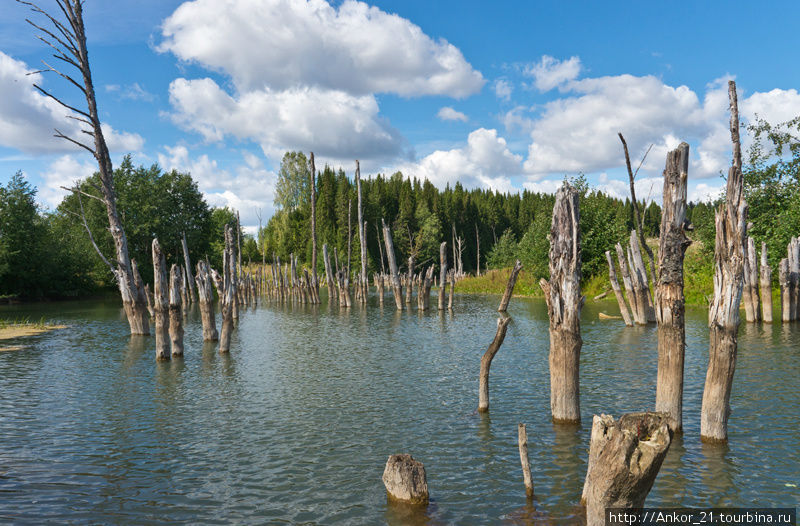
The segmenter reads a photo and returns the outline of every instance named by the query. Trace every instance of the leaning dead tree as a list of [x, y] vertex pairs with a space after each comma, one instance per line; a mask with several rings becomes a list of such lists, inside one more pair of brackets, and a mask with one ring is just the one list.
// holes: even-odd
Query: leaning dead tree
[[152, 242], [152, 254], [154, 274], [154, 289], [155, 337], [156, 357], [157, 361], [166, 361], [171, 359], [169, 329], [170, 324], [169, 311], [169, 285], [167, 274], [165, 259], [158, 240], [155, 237]]
[[105, 206], [109, 223], [109, 230], [114, 241], [115, 253], [113, 265], [95, 243], [82, 211], [83, 221], [95, 250], [110, 269], [118, 285], [130, 328], [131, 334], [149, 334], [149, 319], [143, 283], [132, 264], [129, 254], [127, 238], [116, 205], [112, 164], [100, 121], [89, 61], [81, 0], [55, 0], [61, 14], [53, 16], [32, 2], [16, 0], [48, 20], [52, 28], [48, 29], [27, 18], [28, 23], [41, 33], [37, 37], [54, 50], [53, 57], [75, 69], [78, 74], [79, 81], [45, 62], [45, 68], [41, 72], [54, 72], [77, 89], [86, 103], [85, 110], [73, 106], [34, 83], [34, 88], [69, 111], [68, 116], [82, 126], [80, 132], [92, 139], [90, 144], [81, 141], [79, 137], [71, 136], [57, 129], [55, 135], [91, 153], [98, 163], [100, 184], [91, 186], [101, 194], [96, 196], [79, 187], [71, 188], [74, 193], [99, 200]]
[[[652, 282], [656, 284], [655, 265], [653, 252], [647, 244], [644, 235], [644, 218], [635, 194], [635, 178], [638, 172], [645, 160], [652, 146], [648, 148], [635, 172], [632, 169], [627, 144], [622, 134], [617, 133], [622, 143], [624, 152], [629, 181], [632, 203], [634, 211], [634, 220], [635, 228], [639, 241], [644, 248], [648, 256], [652, 278]], [[645, 273], [645, 284], [649, 281]]]
[[391, 275], [391, 280], [394, 297], [396, 304], [397, 310], [403, 310], [403, 304], [404, 302], [402, 286], [400, 282], [400, 278], [395, 256], [391, 232], [385, 221], [382, 220], [387, 259]]
[[737, 97], [735, 81], [729, 81], [729, 95], [731, 116], [730, 129], [733, 146], [733, 161], [728, 173], [725, 201], [715, 213], [716, 233], [715, 250], [714, 297], [710, 305], [709, 320], [710, 330], [709, 361], [702, 402], [701, 419], [701, 440], [719, 442], [727, 441], [727, 424], [730, 411], [729, 403], [737, 353], [737, 333], [740, 321], [739, 308], [742, 295], [745, 251], [747, 207], [744, 197]]
[[504, 340], [507, 330], [507, 326], [512, 318], [505, 316], [497, 319], [497, 329], [493, 340], [484, 354], [481, 358], [479, 380], [479, 401], [478, 412], [488, 412], [489, 408], [489, 376], [491, 364], [495, 356], [499, 350]]
[[505, 290], [498, 308], [498, 312], [505, 312], [512, 296], [513, 292], [519, 273], [522, 269], [523, 266], [520, 260], [516, 260], [514, 267], [513, 267]]
[[622, 317], [626, 326], [632, 326], [633, 324], [628, 307], [626, 303], [618, 281], [614, 264], [610, 251], [606, 251], [605, 254], [609, 269], [609, 276], [610, 282], [618, 303]]
[[556, 194], [551, 227], [549, 261], [550, 281], [542, 279], [540, 283], [547, 303], [550, 327], [550, 349], [549, 354], [552, 419], [557, 423], [576, 423], [580, 421], [579, 382], [579, 363], [582, 340], [580, 330], [580, 312], [585, 300], [580, 291], [581, 261], [579, 195], [577, 190], [565, 182]]
[[666, 413], [668, 426], [674, 431], [682, 431], [682, 405], [684, 374], [685, 338], [684, 255], [691, 242], [683, 229], [686, 222], [689, 145], [683, 141], [675, 150], [668, 153], [664, 173], [662, 217], [658, 256], [658, 280], [655, 292], [655, 312], [658, 325], [658, 365], [656, 399], [656, 411]]
[[193, 279], [191, 262], [185, 232], [182, 232], [181, 240], [184, 259], [185, 270], [187, 279], [188, 293], [189, 301], [193, 302], [196, 299], [194, 277]]

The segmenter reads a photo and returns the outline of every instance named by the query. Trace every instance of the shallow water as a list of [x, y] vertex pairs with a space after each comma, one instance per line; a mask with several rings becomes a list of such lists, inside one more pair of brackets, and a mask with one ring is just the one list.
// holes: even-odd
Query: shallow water
[[[152, 521], [186, 523], [365, 524], [579, 523], [578, 503], [585, 473], [592, 414], [650, 410], [655, 402], [656, 327], [625, 328], [621, 321], [599, 321], [598, 312], [616, 313], [614, 303], [588, 303], [582, 317], [581, 426], [553, 426], [549, 416], [548, 323], [543, 301], [513, 298], [507, 337], [492, 366], [489, 416], [476, 414], [478, 361], [495, 334], [498, 297], [457, 295], [455, 314], [396, 312], [389, 294], [383, 309], [373, 299], [367, 308], [267, 304], [241, 313], [229, 356], [220, 356], [213, 344], [202, 345], [199, 313], [192, 311], [186, 331], [186, 358], [156, 364], [153, 337], [131, 337], [117, 302], [75, 302], [0, 309], [0, 318], [46, 318], [69, 324], [71, 328], [27, 339], [25, 350], [0, 353], [0, 520], [13, 522], [140, 523]], [[683, 437], [675, 439], [646, 504], [653, 506], [796, 506], [800, 500], [799, 403], [800, 326], [742, 324], [727, 446], [703, 445], [699, 439], [699, 415], [708, 351], [707, 311], [688, 309]], [[381, 474], [388, 455], [406, 451], [425, 463], [432, 501], [425, 514], [387, 505]], [[516, 442], [517, 422], [526, 422], [536, 499], [531, 506], [526, 502]]]

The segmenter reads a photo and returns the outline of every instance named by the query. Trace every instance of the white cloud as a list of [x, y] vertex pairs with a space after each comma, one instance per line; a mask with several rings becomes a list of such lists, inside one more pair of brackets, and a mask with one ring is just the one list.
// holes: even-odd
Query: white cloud
[[39, 198], [49, 207], [54, 209], [63, 199], [68, 192], [60, 187], [72, 187], [77, 181], [85, 179], [93, 175], [99, 169], [94, 161], [79, 161], [71, 155], [64, 155], [59, 157], [50, 164], [41, 175], [43, 182], [39, 188]]
[[499, 100], [509, 101], [513, 90], [513, 86], [507, 81], [503, 79], [499, 79], [494, 82], [493, 88], [496, 95]]
[[535, 123], [534, 119], [525, 114], [530, 112], [535, 108], [523, 106], [517, 106], [504, 114], [502, 120], [506, 131], [510, 133], [518, 132], [525, 133], [529, 133], [533, 130]]
[[692, 189], [689, 190], [688, 201], [697, 203], [704, 202], [709, 202], [715, 200], [723, 194], [725, 188], [725, 184], [721, 183], [718, 185], [714, 185], [703, 183], [699, 183]]
[[[0, 145], [29, 153], [52, 153], [75, 152], [77, 147], [67, 141], [53, 137], [54, 129], [58, 129], [65, 134], [78, 140], [86, 140], [76, 121], [67, 117], [68, 111], [53, 100], [44, 96], [33, 88], [33, 83], [43, 85], [44, 78], [41, 74], [27, 74], [32, 70], [23, 62], [16, 60], [0, 51]], [[103, 131], [110, 151], [136, 151], [141, 149], [145, 140], [137, 134], [115, 132], [111, 126], [104, 124]]]
[[452, 108], [453, 107], [443, 107], [438, 111], [437, 116], [440, 120], [447, 121], [458, 121], [467, 122], [468, 120], [467, 115]]
[[472, 68], [457, 48], [442, 39], [434, 40], [408, 20], [356, 1], [346, 0], [337, 8], [322, 0], [291, 2], [284, 0], [197, 0], [183, 3], [162, 25], [164, 40], [159, 47], [159, 51], [170, 51], [180, 58], [229, 75], [240, 92], [266, 88], [286, 90], [302, 86], [311, 86], [361, 95], [376, 93], [394, 93], [402, 96], [445, 95], [461, 98], [477, 93], [485, 82], [481, 74]]
[[145, 89], [137, 82], [126, 86], [121, 86], [117, 84], [110, 84], [105, 86], [106, 92], [116, 94], [120, 100], [128, 100], [149, 102], [153, 102], [156, 98], [156, 96]]
[[581, 62], [579, 57], [575, 56], [563, 61], [560, 61], [549, 55], [543, 55], [539, 62], [530, 64], [524, 68], [523, 73], [526, 75], [534, 78], [534, 84], [537, 89], [543, 92], [548, 91], [576, 78], [579, 74], [581, 70]]

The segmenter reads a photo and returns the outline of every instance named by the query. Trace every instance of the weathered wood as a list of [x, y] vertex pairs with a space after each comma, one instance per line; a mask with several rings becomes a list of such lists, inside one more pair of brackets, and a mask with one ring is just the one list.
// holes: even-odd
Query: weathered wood
[[630, 235], [628, 256], [631, 267], [631, 273], [632, 283], [637, 299], [637, 307], [642, 310], [647, 322], [651, 323], [656, 321], [654, 308], [650, 289], [647, 270], [644, 261], [642, 257], [640, 243], [635, 230]]
[[311, 232], [312, 242], [311, 275], [312, 279], [311, 284], [313, 303], [319, 303], [318, 294], [319, 287], [317, 273], [317, 246], [316, 223], [316, 175], [314, 153], [310, 151], [310, 178], [311, 200]]
[[186, 274], [182, 266], [178, 265], [179, 281], [179, 293], [181, 300], [181, 312], [183, 318], [187, 318], [190, 304], [189, 293], [187, 278]]
[[403, 310], [403, 291], [400, 282], [400, 278], [395, 256], [391, 233], [389, 228], [382, 218], [383, 232], [386, 248], [386, 254], [391, 276], [391, 281], [393, 289], [394, 297], [396, 304], [397, 310]]
[[155, 330], [156, 361], [165, 361], [170, 360], [171, 356], [170, 352], [169, 323], [169, 284], [167, 280], [167, 275], [165, 259], [157, 238], [154, 238], [152, 242], [152, 252], [154, 275], [154, 296]]
[[325, 268], [326, 277], [325, 277], [328, 290], [328, 299], [329, 303], [333, 301], [334, 295], [334, 280], [331, 265], [330, 259], [327, 247], [327, 244], [323, 244], [323, 256]]
[[404, 454], [392, 455], [388, 458], [382, 478], [389, 497], [396, 500], [413, 504], [426, 505], [429, 499], [429, 495], [425, 470], [422, 463], [413, 459], [412, 455]]
[[517, 259], [511, 271], [507, 285], [498, 308], [498, 312], [506, 312], [510, 300], [513, 294], [513, 292], [519, 273], [522, 270], [523, 264]]
[[792, 321], [791, 313], [792, 295], [791, 285], [789, 279], [789, 263], [788, 258], [785, 258], [780, 261], [779, 268], [779, 282], [781, 297], [781, 318], [783, 322], [787, 322]]
[[629, 268], [627, 263], [628, 259], [624, 250], [621, 244], [617, 243], [615, 247], [617, 254], [618, 260], [627, 298], [630, 304], [633, 321], [638, 325], [647, 325], [646, 309], [640, 306], [638, 302], [638, 297], [634, 291], [633, 285]]
[[766, 243], [762, 241], [761, 254], [760, 277], [760, 293], [762, 309], [762, 318], [765, 323], [772, 323], [773, 319], [772, 283], [772, 271], [769, 265]]
[[489, 376], [491, 364], [495, 356], [499, 350], [504, 340], [507, 331], [507, 327], [512, 318], [509, 317], [502, 317], [497, 319], [497, 329], [493, 340], [484, 354], [481, 359], [480, 365], [479, 384], [479, 401], [478, 412], [488, 412], [489, 408]]
[[790, 319], [793, 321], [800, 319], [800, 239], [795, 237], [791, 239], [787, 249], [788, 269], [789, 274], [788, 278], [790, 290]]
[[675, 150], [668, 153], [664, 172], [663, 201], [658, 257], [658, 280], [655, 292], [655, 312], [658, 325], [658, 365], [656, 399], [656, 412], [662, 412], [668, 415], [667, 423], [672, 431], [682, 431], [682, 407], [684, 376], [685, 335], [684, 258], [686, 250], [691, 243], [683, 230], [686, 222], [689, 145], [683, 141]]
[[579, 364], [582, 341], [580, 330], [580, 312], [585, 299], [580, 290], [581, 268], [581, 245], [579, 225], [580, 216], [578, 191], [566, 182], [557, 190], [551, 226], [549, 259], [550, 281], [541, 280], [540, 284], [543, 289], [548, 309], [550, 329], [550, 345], [549, 358], [552, 419], [557, 423], [575, 423], [580, 422]]
[[213, 305], [213, 300], [212, 279], [206, 262], [202, 260], [197, 263], [197, 274], [195, 278], [199, 301], [199, 306], [201, 317], [203, 336], [203, 341], [218, 341], [218, 333], [216, 327], [215, 315]]
[[476, 274], [479, 278], [480, 276], [480, 240], [478, 227], [476, 222], [475, 224], [476, 242], [477, 249]]
[[653, 485], [671, 443], [672, 434], [667, 423], [667, 415], [660, 413], [634, 413], [623, 415], [616, 423], [611, 415], [593, 416], [588, 466], [581, 501], [586, 506], [587, 526], [605, 526], [605, 508], [641, 508]]
[[445, 310], [445, 291], [447, 279], [447, 253], [446, 249], [447, 245], [446, 240], [440, 244], [440, 271], [438, 293], [438, 310]]
[[758, 272], [757, 259], [754, 238], [748, 237], [745, 242], [744, 250], [745, 250], [743, 277], [744, 282], [743, 289], [742, 302], [744, 303], [746, 315], [746, 322], [759, 322], [761, 317], [760, 302], [760, 297], [758, 289]]
[[222, 318], [222, 326], [219, 341], [219, 353], [226, 353], [230, 351], [230, 344], [233, 328], [234, 306], [236, 294], [236, 288], [237, 284], [235, 280], [236, 265], [235, 252], [235, 243], [233, 237], [233, 231], [231, 226], [227, 225], [225, 231], [225, 249], [223, 253], [223, 266], [222, 287], [218, 292], [220, 299], [220, 307]]
[[528, 457], [528, 443], [525, 423], [518, 423], [518, 446], [523, 474], [523, 478], [527, 497], [532, 498], [534, 494], [534, 488], [532, 480], [529, 458]]
[[418, 289], [418, 309], [422, 311], [428, 310], [430, 305], [430, 292], [433, 280], [433, 274], [434, 268], [432, 264], [424, 274], [421, 274], [421, 280]]
[[359, 227], [360, 257], [361, 268], [358, 282], [358, 286], [360, 290], [359, 298], [362, 304], [366, 303], [367, 296], [366, 292], [367, 268], [366, 225], [363, 218], [362, 207], [362, 197], [360, 171], [360, 163], [356, 159], [356, 172], [355, 177], [357, 189], [357, 216]]
[[181, 293], [183, 278], [180, 265], [173, 264], [170, 270], [169, 303], [169, 332], [172, 356], [182, 357], [184, 353], [184, 333], [183, 324], [182, 301], [183, 301]]
[[147, 308], [151, 318], [155, 318], [155, 311], [153, 306], [152, 293], [150, 289], [149, 284], [145, 284], [144, 287], [144, 292], [145, 290]]
[[448, 310], [451, 311], [453, 310], [454, 291], [455, 285], [455, 269], [451, 269], [449, 272], [449, 283], [450, 285], [448, 297]]
[[617, 299], [621, 314], [622, 317], [626, 326], [632, 326], [633, 324], [629, 310], [623, 295], [618, 281], [614, 264], [610, 251], [606, 251], [605, 253], [609, 269], [609, 277], [611, 285]]
[[408, 266], [407, 275], [405, 303], [409, 305], [412, 303], [413, 286], [414, 280], [415, 257], [413, 253], [408, 257]]
[[194, 302], [197, 298], [194, 286], [194, 279], [192, 273], [192, 267], [185, 232], [182, 232], [182, 236], [181, 238], [185, 269], [187, 276], [187, 283], [189, 291], [189, 301]]
[[727, 426], [730, 409], [729, 403], [737, 353], [737, 334], [740, 321], [739, 308], [742, 294], [745, 250], [747, 205], [744, 199], [738, 112], [735, 82], [729, 81], [729, 94], [731, 113], [730, 129], [733, 146], [733, 163], [729, 170], [726, 191], [726, 200], [715, 213], [716, 234], [715, 249], [714, 297], [711, 303], [709, 314], [710, 335], [709, 361], [702, 401], [701, 418], [701, 440], [719, 442], [727, 441]]
[[385, 290], [384, 281], [384, 276], [381, 272], [375, 275], [376, 285], [379, 303], [380, 306], [383, 306], [384, 302], [384, 294]]

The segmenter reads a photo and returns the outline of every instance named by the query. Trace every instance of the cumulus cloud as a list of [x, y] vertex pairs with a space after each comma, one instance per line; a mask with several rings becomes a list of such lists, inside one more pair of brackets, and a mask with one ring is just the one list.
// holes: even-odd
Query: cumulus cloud
[[[77, 147], [64, 140], [53, 137], [55, 128], [67, 135], [83, 141], [77, 121], [67, 118], [68, 111], [51, 99], [44, 96], [33, 88], [33, 83], [43, 86], [42, 74], [27, 75], [32, 71], [24, 62], [16, 60], [0, 50], [0, 145], [33, 154], [73, 152]], [[137, 134], [116, 131], [110, 126], [104, 123], [103, 130], [110, 151], [139, 151], [144, 143], [144, 139]]]
[[122, 86], [118, 84], [110, 84], [105, 86], [106, 92], [116, 95], [119, 100], [128, 100], [148, 102], [153, 102], [156, 98], [156, 96], [145, 89], [137, 82], [130, 85]]
[[493, 88], [496, 96], [499, 100], [509, 101], [513, 91], [513, 87], [507, 80], [499, 79], [494, 82]]
[[447, 121], [456, 121], [467, 122], [468, 120], [467, 115], [454, 109], [451, 107], [443, 107], [438, 111], [437, 116], [440, 120]]
[[523, 73], [528, 76], [533, 77], [534, 81], [534, 86], [540, 91], [545, 92], [550, 90], [576, 78], [579, 74], [581, 70], [581, 62], [579, 57], [575, 56], [563, 61], [561, 61], [549, 55], [543, 55], [539, 62], [530, 64], [524, 68]]
[[97, 164], [91, 160], [79, 160], [71, 155], [63, 155], [54, 160], [41, 175], [43, 183], [39, 188], [39, 197], [49, 208], [55, 208], [63, 199], [68, 192], [60, 187], [72, 187], [77, 181], [85, 179], [93, 175], [98, 169]]
[[239, 91], [259, 90], [265, 87], [282, 90], [311, 86], [361, 95], [376, 93], [392, 93], [404, 96], [440, 95], [463, 97], [479, 92], [485, 82], [480, 72], [474, 70], [456, 47], [442, 39], [434, 40], [409, 20], [357, 1], [347, 0], [335, 8], [323, 0], [292, 2], [284, 0], [197, 0], [183, 3], [162, 25], [163, 40], [158, 49], [171, 52], [182, 60], [195, 63], [230, 76]]

